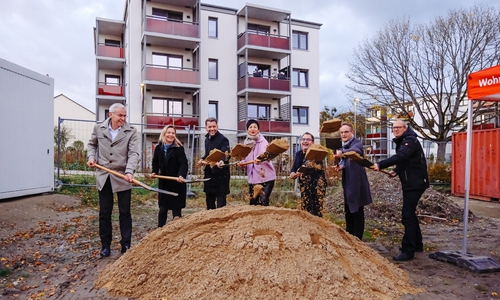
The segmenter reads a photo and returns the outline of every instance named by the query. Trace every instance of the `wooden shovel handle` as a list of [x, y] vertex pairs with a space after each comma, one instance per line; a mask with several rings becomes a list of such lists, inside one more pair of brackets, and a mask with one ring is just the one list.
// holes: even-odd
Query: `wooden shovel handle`
[[[126, 180], [126, 176], [125, 175], [115, 171], [107, 168], [96, 163], [93, 165], [98, 168], [108, 172], [116, 176]], [[139, 181], [135, 179], [133, 179], [133, 183], [146, 188], [149, 189], [150, 187]]]
[[[154, 175], [154, 178], [156, 178], [170, 180], [176, 181], [180, 178], [178, 177], [170, 176], [158, 175]], [[181, 180], [184, 181], [185, 181], [185, 179]]]

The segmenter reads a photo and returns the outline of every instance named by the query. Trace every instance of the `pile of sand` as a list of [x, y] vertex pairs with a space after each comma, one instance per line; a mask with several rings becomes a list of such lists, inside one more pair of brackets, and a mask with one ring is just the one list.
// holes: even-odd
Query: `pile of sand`
[[271, 207], [230, 206], [220, 209], [196, 213], [169, 223], [165, 226], [152, 232], [102, 272], [95, 283], [97, 288], [106, 287], [111, 295], [147, 299], [398, 299], [403, 293], [417, 293], [409, 284], [407, 274], [360, 241], [336, 225], [303, 211]]

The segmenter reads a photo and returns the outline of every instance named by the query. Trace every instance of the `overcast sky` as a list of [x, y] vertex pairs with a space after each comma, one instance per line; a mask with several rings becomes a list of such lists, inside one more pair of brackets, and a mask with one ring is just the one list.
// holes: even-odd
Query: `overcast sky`
[[[95, 57], [93, 39], [93, 29], [96, 17], [121, 20], [123, 16], [125, 0], [2, 0], [2, 6], [0, 10], [0, 57], [11, 62], [39, 73], [46, 74], [55, 79], [55, 95], [63, 94], [91, 110], [95, 111]], [[321, 109], [325, 105], [342, 109], [352, 109], [352, 100], [345, 96], [346, 75], [353, 51], [363, 41], [370, 38], [390, 20], [406, 16], [410, 17], [411, 23], [420, 23], [432, 20], [437, 16], [445, 16], [450, 9], [467, 8], [475, 4], [483, 3], [492, 6], [498, 6], [498, 0], [484, 0], [476, 2], [469, 0], [303, 0], [207, 0], [201, 2], [238, 9], [249, 3], [291, 11], [293, 18], [323, 24], [320, 30], [320, 69]]]

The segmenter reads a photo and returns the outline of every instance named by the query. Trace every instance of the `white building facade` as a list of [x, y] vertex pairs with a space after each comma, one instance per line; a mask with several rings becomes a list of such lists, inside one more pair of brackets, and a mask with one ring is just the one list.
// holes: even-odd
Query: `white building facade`
[[157, 141], [159, 132], [166, 124], [174, 124], [181, 139], [189, 131], [204, 132], [204, 122], [209, 117], [217, 117], [220, 128], [234, 131], [235, 138], [240, 138], [246, 134], [245, 124], [250, 119], [259, 119], [261, 133], [267, 136], [281, 136], [296, 137], [307, 131], [314, 133], [319, 131], [320, 92], [319, 87], [319, 32], [321, 24], [293, 19], [291, 11], [248, 4], [239, 10], [202, 3], [196, 0], [125, 0], [124, 20], [112, 20], [97, 18], [94, 30], [96, 58], [96, 120], [101, 121], [107, 117], [107, 110], [112, 103], [122, 103], [128, 107], [128, 122], [142, 125], [143, 149], [151, 149], [150, 144]]

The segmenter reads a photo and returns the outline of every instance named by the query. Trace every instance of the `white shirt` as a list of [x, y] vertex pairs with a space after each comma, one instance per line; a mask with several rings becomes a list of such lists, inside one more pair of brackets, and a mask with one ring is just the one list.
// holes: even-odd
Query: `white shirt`
[[115, 130], [112, 129], [111, 124], [108, 124], [108, 126], [111, 136], [112, 141], [114, 141], [114, 140], [119, 132], [121, 128], [121, 126], [119, 127]]

